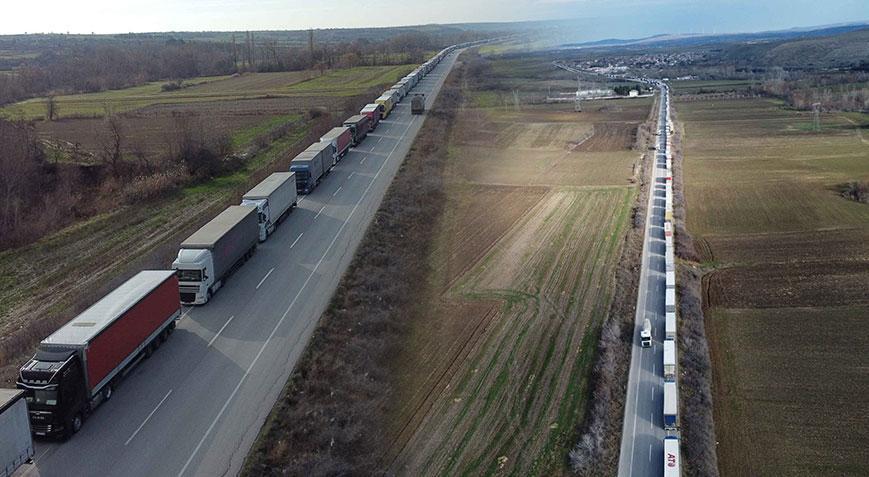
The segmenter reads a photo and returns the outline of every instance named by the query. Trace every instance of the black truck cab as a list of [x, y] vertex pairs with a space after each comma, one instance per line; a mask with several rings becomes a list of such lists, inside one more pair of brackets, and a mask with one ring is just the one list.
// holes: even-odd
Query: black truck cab
[[40, 350], [20, 370], [17, 387], [25, 391], [32, 432], [38, 436], [69, 436], [78, 431], [87, 413], [89, 399], [81, 360], [76, 350]]

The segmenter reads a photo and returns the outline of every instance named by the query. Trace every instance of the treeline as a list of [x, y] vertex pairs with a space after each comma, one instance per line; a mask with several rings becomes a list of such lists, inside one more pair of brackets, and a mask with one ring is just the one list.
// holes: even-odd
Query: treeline
[[[53, 49], [40, 45], [41, 51], [35, 58], [22, 61], [18, 67], [6, 74], [0, 74], [0, 105], [38, 96], [99, 91], [129, 87], [153, 81], [185, 79], [200, 76], [224, 75], [247, 71], [264, 72], [338, 68], [366, 65], [384, 65], [422, 62], [427, 54], [448, 44], [481, 38], [483, 34], [465, 31], [449, 35], [432, 35], [421, 32], [405, 32], [380, 41], [361, 39], [339, 43], [320, 43], [312, 30], [307, 45], [303, 46], [269, 37], [261, 40], [252, 32], [233, 35], [230, 42], [206, 42], [169, 39], [139, 39], [133, 42], [121, 36], [114, 40], [103, 38], [88, 41], [77, 38], [66, 42], [60, 39]], [[16, 44], [16, 48], [26, 49], [27, 44]]]

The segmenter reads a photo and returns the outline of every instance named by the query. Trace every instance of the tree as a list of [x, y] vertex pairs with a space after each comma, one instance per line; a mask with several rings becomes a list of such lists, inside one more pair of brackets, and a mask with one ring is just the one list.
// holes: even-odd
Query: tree
[[48, 121], [52, 121], [56, 119], [58, 115], [58, 108], [55, 96], [51, 95], [46, 98], [46, 118]]
[[116, 177], [120, 176], [122, 163], [122, 149], [124, 138], [123, 124], [120, 118], [116, 115], [107, 115], [105, 121], [107, 133], [103, 138], [101, 157], [102, 161], [111, 169], [113, 175]]

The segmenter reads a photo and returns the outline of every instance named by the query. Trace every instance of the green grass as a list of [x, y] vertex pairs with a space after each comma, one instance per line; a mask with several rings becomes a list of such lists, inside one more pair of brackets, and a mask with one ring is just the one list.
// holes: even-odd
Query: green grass
[[683, 93], [688, 94], [706, 92], [720, 92], [743, 91], [753, 86], [760, 86], [761, 82], [757, 80], [686, 80], [684, 81], [670, 81], [673, 92], [677, 94]]
[[[214, 101], [229, 101], [265, 97], [330, 96], [350, 96], [361, 93], [374, 86], [392, 84], [412, 70], [416, 65], [361, 67], [328, 71], [320, 77], [313, 71], [266, 73], [255, 73], [233, 76], [223, 76], [192, 78], [184, 82], [190, 86], [175, 91], [165, 92], [161, 90], [164, 81], [149, 83], [136, 87], [92, 93], [55, 96], [60, 118], [79, 117], [103, 117], [107, 111], [111, 114], [131, 111], [154, 105], [165, 104], [183, 104]], [[0, 108], [0, 116], [13, 119], [40, 119], [46, 116], [46, 97], [40, 97], [23, 101]]]
[[289, 114], [272, 118], [258, 125], [234, 132], [231, 137], [231, 143], [234, 150], [237, 150], [252, 143], [257, 137], [267, 133], [273, 129], [289, 122], [298, 121], [302, 120], [302, 115], [298, 114]]

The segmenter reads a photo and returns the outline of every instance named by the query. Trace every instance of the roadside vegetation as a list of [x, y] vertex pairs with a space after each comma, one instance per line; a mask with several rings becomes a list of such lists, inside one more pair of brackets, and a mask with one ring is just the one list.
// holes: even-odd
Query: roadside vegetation
[[[843, 196], [842, 184], [865, 182], [869, 177], [867, 145], [862, 136], [869, 115], [850, 113], [823, 113], [817, 129], [810, 113], [787, 109], [779, 100], [755, 99], [676, 102], [675, 107], [683, 123], [684, 183], [687, 228], [694, 238], [695, 270], [702, 273], [702, 306], [711, 354], [711, 370], [718, 465], [721, 475], [865, 475], [868, 471], [864, 457], [866, 392], [861, 380], [863, 349], [857, 344], [868, 340], [864, 319], [869, 313], [869, 296], [865, 285], [869, 280], [869, 207]], [[684, 429], [702, 432], [705, 422], [692, 423], [686, 411]], [[696, 461], [694, 475], [703, 475], [704, 461]], [[710, 405], [704, 397], [696, 405]]]

